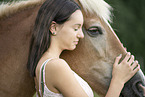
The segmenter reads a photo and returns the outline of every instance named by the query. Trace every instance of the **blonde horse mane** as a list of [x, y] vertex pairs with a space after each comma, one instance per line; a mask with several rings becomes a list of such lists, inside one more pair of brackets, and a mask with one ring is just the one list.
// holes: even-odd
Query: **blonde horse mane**
[[81, 4], [86, 14], [88, 13], [93, 14], [95, 14], [106, 21], [110, 21], [111, 23], [111, 11], [113, 8], [103, 0], [79, 0], [79, 1]]
[[[111, 17], [110, 19], [111, 14], [110, 10], [112, 9], [110, 5], [108, 4], [103, 0], [79, 0], [79, 1], [81, 4], [85, 12], [88, 13], [88, 12], [92, 14], [94, 14], [94, 13], [99, 16], [99, 17], [104, 19], [106, 21], [110, 21], [111, 23]], [[0, 19], [6, 17], [8, 17], [15, 13], [19, 12], [25, 9], [30, 8], [41, 4], [45, 1], [43, 0], [30, 0], [26, 1], [26, 0], [24, 1], [20, 1], [9, 3], [2, 3], [0, 6]]]
[[29, 0], [27, 1], [20, 1], [9, 3], [2, 3], [0, 6], [0, 19], [8, 17], [15, 13], [19, 12], [28, 8], [29, 8], [42, 4], [44, 0]]

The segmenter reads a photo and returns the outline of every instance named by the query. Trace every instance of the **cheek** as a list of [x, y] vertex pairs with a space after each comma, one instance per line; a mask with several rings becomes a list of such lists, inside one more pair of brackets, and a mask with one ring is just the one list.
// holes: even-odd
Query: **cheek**
[[74, 29], [70, 28], [71, 29], [65, 29], [62, 33], [64, 34], [61, 34], [65, 37], [63, 38], [70, 39], [71, 39], [75, 37], [76, 36], [76, 32], [75, 34]]
[[63, 41], [63, 42], [67, 43], [67, 44], [72, 42], [76, 40], [76, 34], [77, 34], [72, 27], [66, 26], [61, 30], [61, 34], [60, 32], [61, 36], [60, 34], [61, 37], [60, 37]]

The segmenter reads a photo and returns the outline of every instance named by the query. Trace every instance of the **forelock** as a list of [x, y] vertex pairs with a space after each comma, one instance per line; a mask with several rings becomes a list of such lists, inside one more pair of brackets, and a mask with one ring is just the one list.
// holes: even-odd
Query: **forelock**
[[111, 13], [112, 7], [107, 3], [103, 0], [79, 0], [80, 3], [83, 8], [83, 9], [87, 15], [87, 13], [94, 14], [95, 14], [101, 18], [105, 19], [105, 21], [110, 21], [111, 23]]

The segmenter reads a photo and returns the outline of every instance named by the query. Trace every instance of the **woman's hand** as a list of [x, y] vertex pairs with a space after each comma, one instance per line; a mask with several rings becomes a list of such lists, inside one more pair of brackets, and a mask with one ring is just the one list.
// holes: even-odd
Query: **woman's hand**
[[113, 65], [112, 77], [111, 81], [110, 86], [107, 93], [105, 97], [119, 97], [121, 91], [124, 86], [125, 83], [132, 77], [133, 77], [133, 76], [140, 68], [140, 64], [139, 66], [138, 61], [134, 61], [134, 56], [129, 53], [127, 53], [127, 54], [123, 60], [119, 63], [120, 59], [121, 59], [122, 55], [118, 56], [117, 58], [116, 56], [115, 63]]
[[123, 58], [122, 62], [119, 63], [120, 59], [121, 59], [122, 55], [121, 55], [117, 57], [116, 58], [115, 63], [113, 64], [112, 79], [114, 79], [123, 84], [125, 84], [132, 76], [133, 78], [133, 76], [140, 68], [140, 64], [139, 66], [138, 61], [134, 61], [134, 56], [129, 53], [131, 52], [128, 52], [124, 59]]

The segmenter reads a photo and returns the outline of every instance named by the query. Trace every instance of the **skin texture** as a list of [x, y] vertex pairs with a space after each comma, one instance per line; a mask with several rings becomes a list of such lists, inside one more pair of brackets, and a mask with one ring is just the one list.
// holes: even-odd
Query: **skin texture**
[[[0, 75], [1, 78], [0, 83], [0, 95], [3, 97], [31, 97], [35, 92], [34, 80], [29, 75], [29, 73], [26, 67], [27, 59], [28, 57], [31, 34], [38, 10], [41, 4], [40, 2], [35, 6], [27, 8], [23, 8], [26, 10], [21, 10], [21, 12], [18, 12], [9, 16], [10, 17], [1, 18], [0, 21], [0, 47], [1, 45], [0, 52], [0, 64], [1, 62]], [[85, 37], [79, 41], [79, 43], [74, 51], [64, 51], [61, 56], [63, 58], [69, 63], [70, 67], [89, 83], [90, 85], [93, 89], [95, 91], [100, 95], [105, 95], [107, 90], [110, 83], [110, 80], [112, 76], [111, 71], [112, 73], [112, 64], [114, 63], [114, 59], [121, 53], [123, 58], [126, 54], [126, 51], [119, 40], [115, 33], [112, 29], [105, 21], [96, 15], [92, 15], [86, 16], [85, 12], [83, 10], [84, 20], [84, 33]], [[139, 95], [144, 95], [136, 88], [141, 85], [141, 91], [145, 84], [145, 80], [144, 75], [141, 70], [130, 80], [125, 84], [125, 88], [123, 90], [121, 95], [123, 95], [126, 97], [143, 97]], [[94, 25], [101, 28], [104, 34], [102, 35], [98, 34], [97, 37], [93, 38], [88, 35], [88, 29]]]

